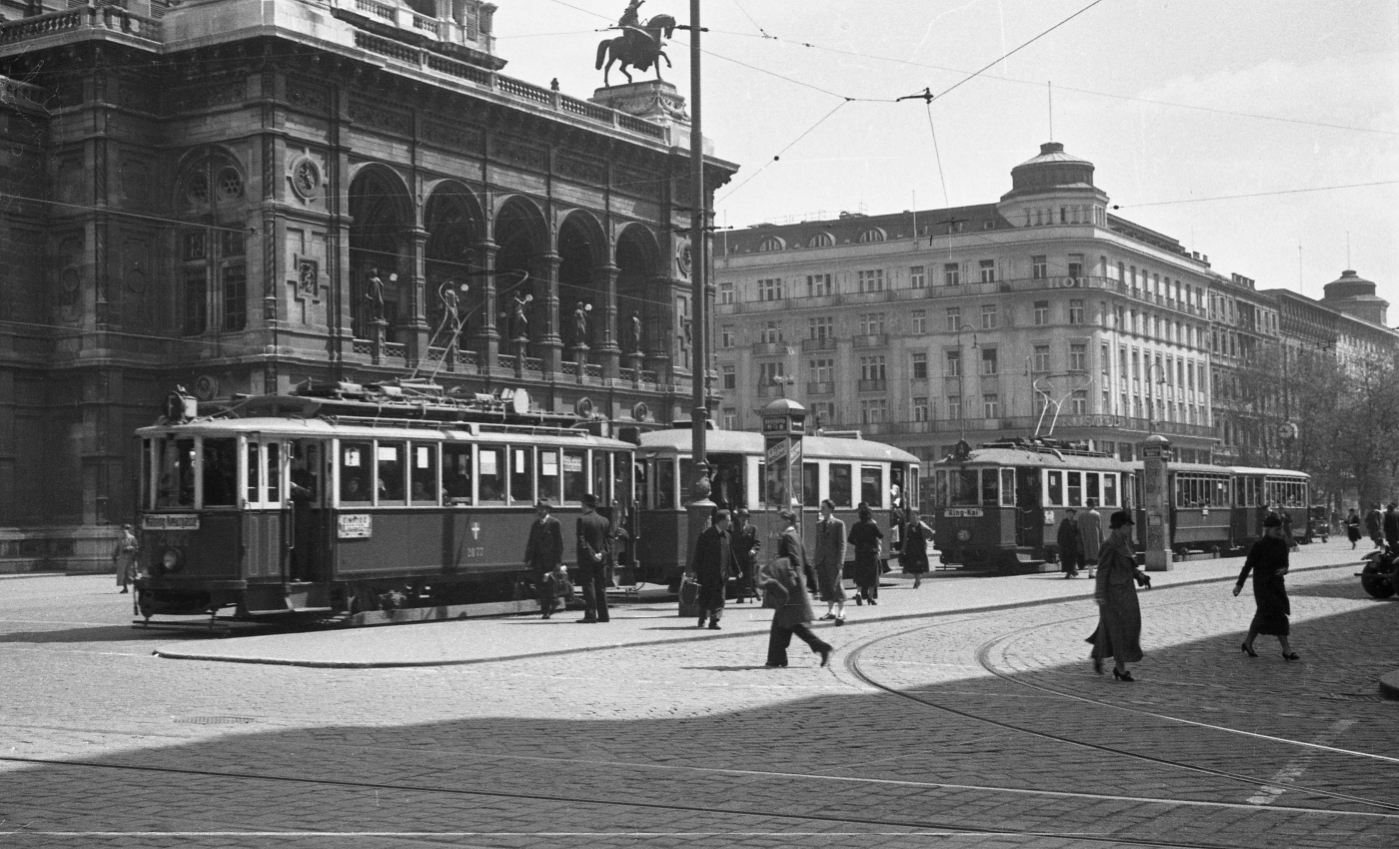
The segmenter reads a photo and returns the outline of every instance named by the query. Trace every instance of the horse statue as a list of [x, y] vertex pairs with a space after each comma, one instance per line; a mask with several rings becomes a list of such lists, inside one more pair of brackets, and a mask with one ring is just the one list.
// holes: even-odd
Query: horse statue
[[658, 80], [662, 79], [659, 60], [664, 59], [667, 67], [673, 67], [663, 48], [664, 39], [669, 39], [678, 23], [672, 16], [663, 14], [652, 17], [642, 26], [623, 26], [623, 35], [600, 42], [597, 49], [595, 68], [604, 70], [604, 85], [609, 86], [608, 74], [614, 62], [618, 63], [619, 69], [626, 77], [629, 83], [634, 81], [628, 70], [629, 66], [645, 72], [655, 63]]

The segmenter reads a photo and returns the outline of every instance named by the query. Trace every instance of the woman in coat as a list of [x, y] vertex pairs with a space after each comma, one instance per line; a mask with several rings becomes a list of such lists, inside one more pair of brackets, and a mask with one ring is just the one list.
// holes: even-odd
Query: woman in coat
[[1347, 530], [1347, 537], [1352, 543], [1352, 549], [1355, 550], [1359, 541], [1362, 537], [1361, 528], [1361, 520], [1356, 508], [1351, 508], [1345, 522]]
[[904, 539], [905, 572], [915, 576], [913, 588], [918, 589], [924, 576], [930, 569], [926, 546], [935, 533], [923, 520], [916, 509], [910, 509]]
[[1283, 528], [1279, 517], [1270, 516], [1264, 521], [1265, 535], [1251, 547], [1233, 592], [1238, 597], [1251, 571], [1253, 575], [1253, 589], [1256, 605], [1256, 611], [1240, 649], [1250, 657], [1258, 657], [1252, 644], [1259, 633], [1278, 636], [1284, 659], [1288, 661], [1300, 660], [1299, 656], [1291, 650], [1288, 642], [1290, 606], [1283, 579], [1288, 570], [1289, 549], [1283, 538]]
[[788, 665], [787, 649], [794, 634], [804, 641], [821, 659], [820, 666], [827, 666], [833, 648], [813, 634], [807, 626], [813, 615], [802, 573], [788, 558], [779, 556], [759, 570], [757, 581], [760, 588], [765, 594], [765, 605], [774, 609], [766, 663], [766, 667], [784, 667]]
[[1127, 511], [1115, 511], [1110, 518], [1110, 535], [1101, 546], [1098, 556], [1095, 596], [1100, 615], [1098, 628], [1088, 641], [1094, 643], [1092, 658], [1095, 672], [1102, 673], [1104, 657], [1114, 658], [1113, 676], [1116, 680], [1130, 682], [1135, 681], [1125, 663], [1141, 661], [1144, 656], [1140, 646], [1141, 617], [1134, 583], [1150, 588], [1150, 579], [1136, 564], [1130, 541], [1133, 523]]
[[834, 619], [837, 625], [843, 625], [845, 620], [844, 605], [846, 597], [842, 579], [847, 545], [845, 523], [834, 516], [834, 502], [830, 499], [823, 499], [820, 504], [821, 518], [817, 523], [813, 566], [817, 579], [820, 599], [828, 604], [828, 609], [821, 619]]
[[857, 508], [858, 520], [851, 528], [847, 540], [855, 549], [854, 579], [858, 590], [856, 597], [857, 606], [867, 600], [872, 605], [877, 604], [878, 582], [881, 570], [879, 558], [882, 548], [883, 533], [872, 519], [872, 513], [866, 502], [860, 502]]

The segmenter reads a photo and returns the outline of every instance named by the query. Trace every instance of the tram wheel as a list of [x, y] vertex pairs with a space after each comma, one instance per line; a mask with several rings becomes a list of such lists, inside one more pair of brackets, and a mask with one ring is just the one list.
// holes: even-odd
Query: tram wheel
[[1395, 588], [1390, 575], [1379, 568], [1377, 564], [1370, 562], [1362, 569], [1361, 578], [1362, 587], [1372, 598], [1383, 599], [1389, 598], [1395, 594]]

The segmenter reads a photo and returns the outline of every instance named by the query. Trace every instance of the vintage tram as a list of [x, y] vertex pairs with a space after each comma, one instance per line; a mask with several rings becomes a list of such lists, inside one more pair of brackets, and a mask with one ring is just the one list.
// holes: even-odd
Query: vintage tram
[[573, 560], [572, 514], [580, 513], [583, 494], [595, 494], [604, 513], [631, 500], [633, 445], [601, 434], [606, 425], [582, 417], [533, 412], [524, 390], [462, 396], [444, 392], [434, 384], [302, 385], [293, 394], [246, 397], [222, 404], [200, 404], [175, 394], [160, 424], [138, 430], [143, 458], [139, 486], [140, 579], [136, 583], [138, 609], [143, 616], [231, 613], [237, 619], [336, 617], [359, 623], [529, 609], [521, 598], [522, 554], [537, 499], [548, 498], [565, 527], [565, 558]]
[[[784, 526], [777, 514], [788, 507], [798, 513], [808, 551], [813, 548], [820, 501], [829, 498], [848, 527], [855, 521], [857, 504], [863, 502], [873, 510], [886, 535], [886, 553], [893, 551], [895, 513], [917, 505], [920, 466], [916, 456], [895, 447], [862, 438], [857, 431], [802, 437], [800, 479], [789, 500], [779, 495], [781, 489], [771, 477], [765, 461], [765, 440], [763, 434], [713, 429], [706, 434], [706, 458], [710, 467], [711, 499], [717, 506], [733, 510], [747, 508], [763, 542], [763, 550], [769, 557]], [[637, 451], [636, 492], [640, 530], [636, 545], [637, 560], [646, 580], [677, 587], [691, 554], [686, 548], [692, 536], [685, 501], [695, 476], [689, 426], [681, 422], [674, 428], [642, 433]]]
[[[1005, 572], [1047, 571], [1057, 552], [1057, 528], [1069, 507], [1084, 510], [1092, 500], [1106, 519], [1113, 510], [1132, 510], [1137, 529], [1145, 526], [1146, 520], [1141, 494], [1142, 462], [1126, 462], [1067, 443], [1041, 438], [990, 443], [937, 462], [926, 480], [930, 493], [932, 522], [943, 561], [974, 569], [992, 569]], [[1311, 534], [1305, 519], [1310, 477], [1297, 471], [1173, 463], [1168, 465], [1171, 545], [1175, 551], [1229, 552], [1243, 548], [1261, 536], [1263, 518], [1269, 506], [1294, 516], [1293, 534], [1299, 541], [1310, 542]]]

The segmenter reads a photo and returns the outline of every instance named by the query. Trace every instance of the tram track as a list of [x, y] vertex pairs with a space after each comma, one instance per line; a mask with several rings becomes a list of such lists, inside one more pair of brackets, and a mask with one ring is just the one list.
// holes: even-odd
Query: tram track
[[[0, 755], [0, 762], [32, 766], [125, 771], [183, 779], [206, 778], [369, 792], [378, 793], [401, 793], [498, 799], [532, 803], [569, 804], [692, 815], [702, 814], [803, 823], [813, 823], [896, 830], [835, 832], [824, 829], [810, 831], [811, 836], [841, 834], [852, 836], [978, 835], [990, 837], [1068, 839], [1083, 843], [1182, 849], [1237, 849], [1238, 842], [1157, 839], [1089, 831], [993, 828], [917, 816], [899, 818], [843, 815], [821, 810], [797, 812], [723, 805], [631, 800], [623, 801], [576, 794], [534, 793], [441, 787], [432, 785], [313, 777], [241, 773], [235, 771], [53, 759]], [[975, 788], [1031, 796], [1078, 796], [1100, 800], [1214, 808], [1245, 808], [1250, 806], [1238, 804], [996, 788]], [[756, 778], [811, 779], [829, 781], [878, 781], [885, 784], [942, 787], [955, 785], [863, 779], [829, 775], [692, 767], [662, 767]], [[166, 834], [193, 837], [205, 834], [232, 837], [240, 834], [277, 835], [291, 838], [356, 836], [357, 831], [319, 832], [301, 829], [232, 831], [228, 830], [154, 832], [147, 821], [139, 834], [151, 836]], [[529, 838], [561, 832], [425, 831], [413, 832], [371, 832], [375, 835], [433, 842], [459, 835]], [[1313, 814], [1399, 821], [1399, 815], [1269, 805], [1268, 810], [1284, 815]], [[693, 834], [702, 837], [730, 834], [796, 836], [805, 833], [788, 829], [763, 832], [718, 829], [702, 832], [668, 831], [656, 828], [643, 832], [650, 836]], [[59, 831], [7, 829], [0, 823], [0, 834], [56, 835]], [[576, 832], [567, 833], [579, 837], [633, 834], [638, 832]], [[102, 835], [138, 834], [103, 829]], [[64, 831], [71, 835], [93, 835], [99, 832]], [[597, 764], [606, 762], [568, 759], [574, 763]], [[645, 764], [617, 763], [621, 766], [644, 768]]]
[[[1163, 767], [1204, 775], [1254, 788], [1267, 787], [1276, 783], [1275, 779], [1210, 767], [1083, 739], [1075, 736], [1030, 728], [1024, 724], [997, 719], [906, 691], [878, 680], [861, 662], [866, 652], [879, 645], [933, 628], [987, 618], [978, 616], [922, 625], [875, 637], [844, 652], [844, 668], [854, 678], [875, 690], [933, 709], [1009, 731], [1056, 743], [1082, 748]], [[1091, 615], [1069, 617], [1033, 624], [998, 635], [979, 644], [974, 653], [978, 666], [1001, 681], [1048, 696], [1125, 714], [1253, 739], [1304, 750], [1369, 760], [1399, 766], [1399, 758], [1395, 758], [1192, 720], [1068, 692], [1026, 680], [997, 667], [989, 657], [997, 646], [1042, 629], [1095, 618]], [[1398, 804], [1289, 781], [1287, 791], [1304, 793], [1385, 812], [1384, 816], [1399, 815]], [[1299, 811], [1333, 815], [1338, 810], [1323, 808], [1292, 808]]]

